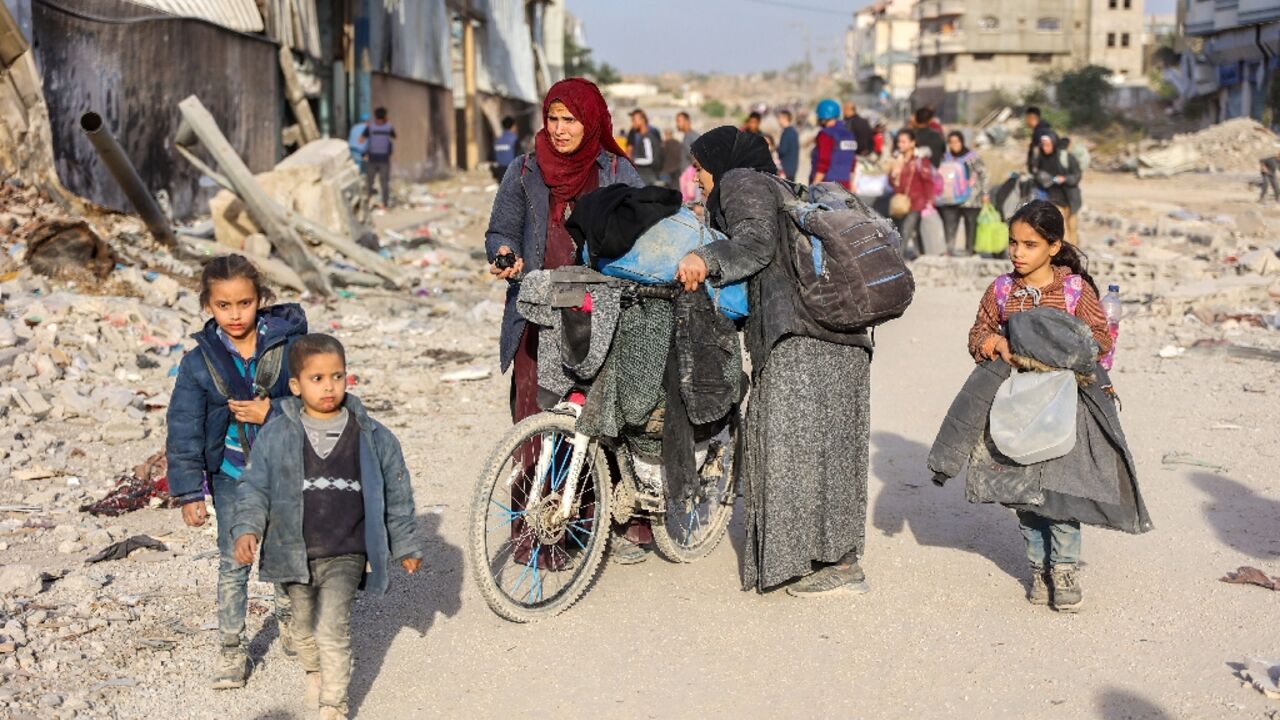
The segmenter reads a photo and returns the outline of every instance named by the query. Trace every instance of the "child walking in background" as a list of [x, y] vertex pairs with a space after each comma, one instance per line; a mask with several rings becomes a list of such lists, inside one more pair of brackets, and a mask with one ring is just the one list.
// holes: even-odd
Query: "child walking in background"
[[330, 335], [310, 334], [296, 341], [289, 356], [289, 387], [295, 396], [281, 403], [281, 417], [263, 430], [252, 451], [243, 479], [233, 531], [236, 558], [247, 569], [261, 551], [260, 578], [283, 584], [293, 605], [292, 635], [305, 676], [305, 702], [320, 708], [322, 720], [345, 719], [352, 662], [350, 622], [352, 604], [358, 586], [381, 595], [387, 589], [389, 564], [396, 562], [412, 575], [421, 563], [410, 477], [397, 439], [388, 429], [371, 418], [357, 398], [346, 394], [347, 369], [343, 345]]
[[[180, 505], [183, 519], [188, 526], [199, 527], [206, 523], [205, 488], [213, 497], [220, 557], [217, 596], [221, 653], [213, 676], [214, 689], [243, 688], [249, 666], [244, 636], [249, 571], [234, 560], [231, 528], [235, 521], [236, 493], [249, 451], [261, 426], [277, 414], [275, 404], [289, 395], [287, 359], [290, 344], [307, 330], [305, 313], [297, 303], [263, 307], [273, 299], [254, 266], [242, 256], [232, 255], [213, 259], [205, 266], [200, 283], [200, 305], [213, 316], [194, 338], [198, 346], [183, 357], [168, 410], [166, 451], [170, 492]], [[283, 650], [292, 655], [288, 626], [288, 602], [283, 592], [277, 587], [276, 610]]]
[[[1065, 240], [1065, 219], [1053, 203], [1039, 199], [1022, 207], [1010, 220], [1009, 253], [1014, 272], [998, 277], [984, 293], [969, 338], [969, 352], [979, 365], [952, 406], [929, 456], [929, 466], [938, 485], [968, 467], [967, 495], [973, 502], [999, 502], [1015, 510], [1026, 547], [1032, 576], [1027, 598], [1034, 605], [1052, 604], [1057, 611], [1074, 612], [1082, 607], [1083, 595], [1078, 575], [1082, 523], [1139, 533], [1152, 529], [1137, 483], [1135, 466], [1120, 426], [1109, 377], [1097, 362], [1113, 345], [1094, 280], [1087, 271], [1084, 254]], [[1046, 335], [1046, 347], [1089, 347], [1077, 361], [1093, 367], [1092, 376], [1079, 389], [1079, 410], [1074, 447], [1063, 456], [1023, 465], [1002, 455], [992, 442], [987, 422], [996, 393], [1011, 373], [1015, 361], [1006, 329], [1011, 314], [1048, 307], [1071, 315], [1088, 327], [1088, 336]]]

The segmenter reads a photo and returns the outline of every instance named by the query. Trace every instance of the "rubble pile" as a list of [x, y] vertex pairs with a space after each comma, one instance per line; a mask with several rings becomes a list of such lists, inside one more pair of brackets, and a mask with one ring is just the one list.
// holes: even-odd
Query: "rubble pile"
[[[196, 281], [206, 255], [177, 255], [155, 242], [137, 217], [108, 213], [76, 216], [41, 192], [12, 179], [0, 184], [0, 426], [0, 608], [0, 717], [100, 718], [153, 716], [155, 690], [177, 682], [203, 686], [216, 627], [213, 603], [217, 578], [216, 523], [187, 529], [175, 512], [163, 511], [165, 414], [179, 362], [203, 322]], [[442, 413], [469, 401], [468, 383], [491, 377], [505, 285], [488, 280], [480, 239], [496, 187], [458, 182], [401, 187], [402, 204], [374, 218], [379, 229], [361, 241], [408, 280], [403, 288], [343, 286], [328, 298], [276, 286], [281, 301], [304, 303], [312, 330], [333, 333], [347, 345], [351, 387], [389, 426], [404, 426], [412, 415]], [[39, 273], [31, 256], [32, 238], [44, 233], [58, 249], [92, 247], [103, 265], [56, 258]], [[251, 587], [251, 614], [260, 625], [270, 602], [271, 586], [255, 582]], [[214, 246], [212, 221], [203, 220], [178, 231]], [[341, 268], [342, 259], [317, 247], [328, 266]], [[93, 555], [106, 551], [106, 560], [88, 565]]]
[[1257, 173], [1259, 158], [1280, 154], [1280, 138], [1256, 121], [1248, 118], [1235, 118], [1196, 132], [1178, 135], [1167, 141], [1144, 140], [1129, 146], [1113, 158], [1098, 158], [1100, 167], [1118, 171], [1137, 172], [1139, 177], [1159, 177], [1191, 172]]

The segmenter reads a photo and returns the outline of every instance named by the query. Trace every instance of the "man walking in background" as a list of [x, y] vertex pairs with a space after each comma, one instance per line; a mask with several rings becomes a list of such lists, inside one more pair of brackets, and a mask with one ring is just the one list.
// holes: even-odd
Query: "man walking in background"
[[494, 141], [494, 160], [493, 175], [496, 182], [501, 182], [509, 165], [513, 162], [517, 154], [519, 140], [515, 130], [516, 122], [513, 117], [507, 116], [502, 119], [501, 126], [504, 132]]
[[758, 135], [761, 134], [762, 115], [758, 112], [753, 111], [748, 115], [742, 128], [743, 131]]
[[824, 181], [837, 183], [852, 191], [856, 160], [856, 142], [853, 135], [840, 119], [841, 108], [838, 102], [832, 99], [824, 99], [818, 104], [816, 113], [817, 119], [822, 129], [817, 136], [812, 154], [812, 164], [809, 184], [813, 185]]
[[1026, 165], [1029, 172], [1035, 172], [1032, 168], [1036, 154], [1039, 148], [1041, 137], [1053, 133], [1053, 129], [1049, 122], [1042, 119], [1041, 109], [1036, 106], [1028, 106], [1025, 111], [1025, 123], [1031, 130], [1031, 136], [1028, 148], [1027, 161]]
[[[914, 128], [916, 135], [917, 150], [923, 155], [929, 158], [935, 169], [939, 166], [945, 153], [946, 142], [940, 130], [941, 124], [937, 123], [934, 111], [926, 106], [916, 110], [914, 116]], [[927, 155], [921, 151], [928, 150]]]
[[661, 148], [662, 140], [657, 130], [651, 127], [646, 113], [640, 109], [634, 109], [631, 114], [632, 128], [627, 137], [632, 160], [643, 182], [647, 185], [658, 184], [661, 165]]
[[348, 142], [349, 150], [352, 160], [357, 166], [362, 174], [365, 170], [365, 162], [364, 157], [366, 149], [366, 143], [363, 139], [368, 123], [369, 118], [367, 113], [361, 116], [360, 121], [353, 126], [348, 136]]
[[375, 109], [373, 122], [369, 123], [360, 139], [366, 143], [365, 152], [367, 180], [367, 195], [373, 196], [375, 178], [380, 183], [382, 207], [390, 207], [390, 165], [396, 133], [394, 127], [388, 120], [387, 110], [382, 106]]
[[682, 168], [691, 166], [692, 162], [691, 146], [700, 137], [700, 133], [692, 128], [690, 115], [682, 111], [676, 114], [676, 126], [677, 130], [681, 135], [681, 143], [682, 149], [681, 160]]
[[843, 111], [843, 119], [846, 126], [853, 135], [857, 143], [856, 155], [863, 156], [869, 155], [873, 150], [873, 142], [874, 132], [872, 126], [868, 119], [858, 114], [858, 110], [854, 101], [844, 102]]
[[795, 181], [797, 173], [800, 154], [800, 143], [797, 130], [792, 126], [793, 118], [791, 111], [783, 109], [777, 113], [779, 123], [782, 128], [777, 147], [777, 153], [782, 171], [785, 178], [790, 181]]

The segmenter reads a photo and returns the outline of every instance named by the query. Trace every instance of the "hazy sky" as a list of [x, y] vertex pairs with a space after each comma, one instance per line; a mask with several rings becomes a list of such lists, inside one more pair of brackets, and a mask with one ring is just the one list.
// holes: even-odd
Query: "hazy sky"
[[[596, 60], [610, 63], [625, 73], [676, 70], [746, 72], [783, 68], [804, 58], [806, 44], [810, 47], [814, 66], [824, 70], [830, 61], [842, 59], [844, 32], [851, 21], [853, 11], [870, 3], [858, 0], [567, 0], [568, 9], [582, 20]], [[1147, 13], [1172, 13], [1176, 0], [1145, 0]]]

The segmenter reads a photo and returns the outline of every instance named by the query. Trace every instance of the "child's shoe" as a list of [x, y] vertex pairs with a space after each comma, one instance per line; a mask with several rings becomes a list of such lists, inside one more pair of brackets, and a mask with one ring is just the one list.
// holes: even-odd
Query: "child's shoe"
[[1050, 600], [1050, 595], [1047, 583], [1047, 574], [1042, 566], [1031, 565], [1032, 572], [1031, 583], [1027, 595], [1027, 600], [1034, 605], [1048, 605]]
[[1062, 612], [1076, 612], [1082, 607], [1083, 601], [1082, 590], [1079, 583], [1077, 567], [1073, 564], [1054, 565], [1052, 571], [1053, 599], [1053, 606], [1055, 610]]
[[304, 680], [305, 687], [304, 694], [304, 701], [307, 707], [312, 708], [320, 708], [321, 680], [320, 672], [306, 672]]
[[248, 655], [241, 646], [228, 646], [223, 648], [219, 655], [215, 671], [212, 689], [237, 689], [245, 686], [248, 669]]

